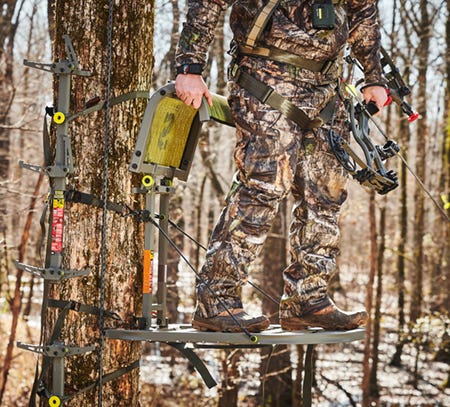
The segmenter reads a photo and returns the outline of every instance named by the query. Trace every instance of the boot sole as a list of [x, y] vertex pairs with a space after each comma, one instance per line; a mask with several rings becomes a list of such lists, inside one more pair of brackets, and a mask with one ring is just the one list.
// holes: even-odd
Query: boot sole
[[319, 323], [306, 323], [298, 321], [280, 321], [281, 329], [290, 331], [294, 331], [307, 330], [310, 328], [321, 328], [327, 331], [346, 331], [356, 329], [364, 326], [364, 324], [358, 325], [341, 326], [337, 325], [333, 326]]
[[310, 326], [306, 324], [297, 323], [293, 323], [281, 322], [281, 324], [280, 325], [282, 330], [295, 331], [307, 330]]
[[260, 332], [266, 329], [270, 326], [270, 321], [257, 322], [253, 324], [246, 326], [241, 327], [237, 325], [228, 327], [223, 327], [212, 324], [209, 324], [204, 322], [193, 320], [192, 323], [192, 327], [200, 331], [207, 332], [225, 332], [236, 333], [243, 332], [243, 327], [250, 332], [255, 333]]

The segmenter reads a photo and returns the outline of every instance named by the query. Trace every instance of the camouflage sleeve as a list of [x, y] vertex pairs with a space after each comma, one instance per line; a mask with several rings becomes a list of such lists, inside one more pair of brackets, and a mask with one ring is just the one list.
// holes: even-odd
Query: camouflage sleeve
[[365, 71], [365, 82], [367, 85], [372, 84], [385, 84], [382, 74], [382, 68], [380, 62], [380, 48], [381, 36], [378, 21], [377, 4], [377, 0], [352, 0], [348, 2], [348, 15], [350, 32], [349, 41], [353, 54], [363, 66]]
[[234, 1], [231, 0], [188, 0], [188, 9], [186, 19], [184, 23], [176, 51], [175, 58], [175, 65], [180, 66], [184, 64], [198, 64], [205, 65], [208, 48], [214, 37], [214, 31], [221, 13]]

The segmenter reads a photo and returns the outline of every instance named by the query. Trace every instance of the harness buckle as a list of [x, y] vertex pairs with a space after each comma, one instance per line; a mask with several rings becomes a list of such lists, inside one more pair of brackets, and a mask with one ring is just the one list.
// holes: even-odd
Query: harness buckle
[[273, 88], [268, 86], [265, 90], [263, 94], [261, 95], [260, 100], [262, 103], [266, 103], [266, 102], [272, 94], [274, 91], [274, 89]]
[[229, 66], [228, 69], [228, 77], [236, 82], [237, 82], [240, 76], [241, 72], [239, 65], [236, 61], [232, 61]]
[[71, 300], [70, 309], [77, 312], [80, 312], [80, 309], [82, 304], [80, 302], [72, 301]]
[[331, 59], [333, 60], [329, 60], [324, 63], [320, 71], [320, 73], [324, 75], [328, 74], [331, 69], [335, 64], [336, 63], [336, 59]]

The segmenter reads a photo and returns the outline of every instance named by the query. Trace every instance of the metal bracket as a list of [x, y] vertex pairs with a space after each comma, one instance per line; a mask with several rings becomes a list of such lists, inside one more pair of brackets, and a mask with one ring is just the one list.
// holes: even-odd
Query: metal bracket
[[47, 174], [47, 168], [39, 165], [27, 163], [22, 160], [19, 160], [19, 166], [22, 168], [35, 172], [39, 173], [43, 173]]
[[23, 64], [32, 68], [49, 72], [57, 74], [72, 74], [80, 76], [90, 76], [93, 74], [89, 71], [84, 71], [79, 69], [79, 65], [69, 36], [67, 35], [63, 35], [65, 43], [66, 51], [68, 55], [69, 59], [65, 60], [55, 63], [41, 63], [29, 61], [26, 59], [24, 59]]
[[64, 167], [65, 168], [63, 168], [59, 166], [54, 166], [44, 167], [39, 165], [27, 163], [20, 159], [19, 164], [20, 167], [34, 172], [47, 174], [50, 177], [56, 178], [59, 177], [64, 177], [69, 173], [69, 169]]
[[17, 343], [17, 347], [25, 350], [44, 355], [44, 356], [58, 358], [77, 355], [83, 354], [95, 350], [95, 346], [91, 345], [83, 347], [69, 346], [58, 342], [51, 345], [41, 346], [43, 345], [35, 345], [23, 343], [19, 341]]
[[195, 352], [191, 348], [186, 346], [188, 344], [184, 343], [172, 342], [168, 342], [168, 346], [169, 345], [177, 349], [180, 353], [189, 360], [200, 375], [208, 388], [214, 388], [217, 384], [216, 380], [213, 377], [204, 363]]
[[84, 276], [90, 273], [90, 269], [76, 270], [68, 270], [53, 268], [41, 268], [24, 264], [19, 262], [18, 259], [14, 261], [16, 267], [22, 270], [30, 273], [35, 276], [40, 277], [52, 283], [54, 283], [71, 278], [76, 277]]
[[52, 166], [44, 167], [39, 165], [27, 163], [22, 160], [19, 161], [19, 167], [35, 172], [48, 174], [47, 175], [52, 178], [63, 178], [74, 171], [72, 152], [69, 136], [65, 135], [61, 136], [61, 140], [64, 157], [64, 165], [58, 164]]

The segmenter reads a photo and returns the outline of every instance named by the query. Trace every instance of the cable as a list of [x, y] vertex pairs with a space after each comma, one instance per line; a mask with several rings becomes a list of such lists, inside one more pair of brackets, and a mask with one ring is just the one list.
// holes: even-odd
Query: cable
[[[207, 248], [191, 236], [180, 227], [174, 222], [169, 219], [169, 224], [174, 227], [181, 233], [199, 247], [205, 251], [207, 251]], [[280, 301], [276, 299], [262, 289], [261, 287], [249, 280], [247, 280], [248, 284], [252, 286], [254, 288], [264, 296], [276, 304], [279, 305]]]
[[[404, 164], [410, 173], [415, 179], [423, 191], [431, 200], [439, 211], [449, 223], [450, 222], [450, 218], [445, 211], [439, 204], [436, 199], [432, 195], [430, 191], [426, 188], [423, 182], [417, 175], [413, 169], [410, 166], [404, 157], [399, 153], [396, 154]], [[385, 139], [385, 140], [389, 141], [389, 139], [384, 131], [376, 120], [367, 112], [370, 120], [375, 126], [379, 132]]]
[[204, 284], [207, 289], [214, 297], [217, 301], [220, 306], [224, 308], [224, 309], [242, 331], [244, 333], [249, 337], [252, 342], [256, 343], [258, 340], [257, 336], [254, 335], [248, 331], [232, 313], [229, 309], [224, 303], [216, 294], [209, 285], [203, 278], [182, 252], [168, 235], [152, 217], [150, 217], [149, 220], [159, 231], [168, 242], [175, 250], [186, 263], [190, 269], [194, 272], [196, 276], [202, 284]]

